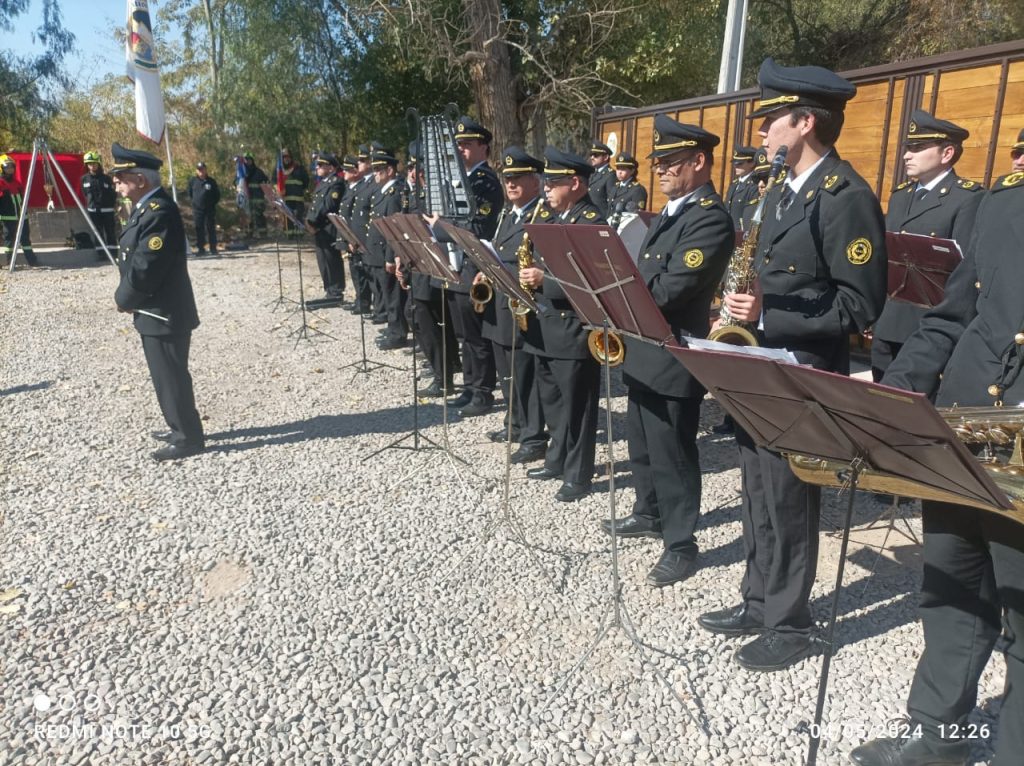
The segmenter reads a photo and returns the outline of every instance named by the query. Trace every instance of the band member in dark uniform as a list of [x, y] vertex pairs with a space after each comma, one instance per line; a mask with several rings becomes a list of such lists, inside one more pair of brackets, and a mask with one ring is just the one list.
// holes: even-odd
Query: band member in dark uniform
[[[1006, 692], [1002, 701], [993, 766], [1017, 766], [1024, 755], [1024, 543], [1024, 527], [1007, 515], [928, 500], [922, 502], [924, 540], [920, 614], [925, 642], [907, 701], [909, 737], [873, 740], [850, 753], [853, 762], [862, 766], [961, 766], [972, 763], [970, 741], [985, 735], [967, 721], [977, 702], [978, 683], [999, 634], [1004, 609], [1010, 642], [1006, 651]], [[943, 303], [928, 312], [887, 371], [882, 383], [935, 396], [937, 406], [1005, 406], [1008, 412], [1024, 400], [1024, 308], [1019, 297], [1024, 286], [1024, 170], [996, 179], [977, 209], [974, 230], [963, 261], [948, 280]]]
[[[362, 255], [361, 249], [349, 243], [342, 259], [348, 261], [349, 273], [355, 294], [355, 301], [349, 313], [356, 314], [366, 314], [370, 311], [372, 294], [363, 272]], [[358, 224], [354, 223], [353, 217], [356, 199], [356, 186], [362, 187], [363, 176], [358, 169], [358, 160], [356, 155], [345, 155], [342, 161], [342, 171], [345, 182], [345, 187], [338, 213], [349, 225], [358, 236], [365, 226], [360, 229]]]
[[763, 149], [758, 149], [755, 156], [755, 163], [751, 176], [757, 191], [747, 202], [741, 215], [739, 228], [745, 232], [749, 230], [758, 205], [766, 187], [771, 168], [771, 159]]
[[340, 302], [344, 298], [345, 282], [344, 263], [340, 253], [334, 244], [337, 237], [336, 230], [327, 215], [339, 213], [344, 192], [344, 182], [337, 174], [339, 163], [335, 155], [323, 151], [316, 160], [316, 172], [318, 180], [305, 222], [307, 230], [313, 236], [317, 261], [325, 293], [325, 299], [335, 299]]
[[590, 197], [591, 203], [596, 206], [603, 217], [607, 218], [609, 211], [609, 201], [612, 187], [616, 180], [610, 161], [612, 154], [610, 147], [605, 144], [595, 140], [591, 145], [589, 152], [589, 159], [592, 171], [589, 181]]
[[[546, 450], [547, 436], [536, 376], [535, 356], [522, 351], [522, 335], [505, 296], [495, 295], [484, 314], [483, 335], [492, 342], [498, 379], [507, 402], [515, 401], [510, 408], [512, 439], [521, 445], [511, 458], [517, 464], [543, 459]], [[501, 172], [508, 204], [503, 212], [492, 244], [499, 257], [515, 274], [520, 271], [519, 252], [524, 243], [524, 224], [549, 222], [554, 218], [541, 193], [541, 173], [544, 168], [544, 162], [527, 154], [521, 147], [508, 147], [503, 155]], [[507, 421], [505, 427], [489, 434], [492, 441], [504, 442], [509, 434]], [[514, 378], [514, 388], [509, 385], [510, 377]], [[527, 317], [526, 321], [536, 321], [535, 317]], [[527, 239], [526, 248], [533, 248]], [[514, 362], [515, 374], [511, 375]]]
[[[387, 330], [384, 337], [378, 344], [383, 351], [402, 348], [406, 345], [409, 328], [405, 315], [406, 292], [397, 281], [396, 274], [395, 254], [377, 228], [371, 224], [367, 240], [367, 252], [363, 262], [370, 266], [376, 279], [381, 280], [380, 291], [386, 308]], [[371, 160], [376, 186], [370, 217], [371, 221], [397, 213], [408, 213], [408, 189], [404, 179], [398, 176], [397, 170], [398, 160], [390, 151], [382, 150], [371, 153]]]
[[[461, 284], [449, 286], [446, 295], [448, 302], [447, 313], [453, 324], [455, 334], [462, 340], [462, 350], [464, 391], [450, 404], [466, 417], [481, 415], [490, 411], [494, 401], [493, 392], [496, 381], [496, 372], [491, 343], [482, 336], [482, 314], [475, 310], [469, 295], [469, 288], [478, 273], [476, 266], [457, 249], [452, 249], [452, 268], [460, 274]], [[455, 137], [461, 159], [469, 181], [469, 192], [476, 200], [476, 215], [466, 225], [479, 239], [489, 240], [493, 238], [504, 201], [500, 182], [495, 172], [487, 165], [492, 133], [478, 122], [467, 116], [462, 116], [455, 127]]]
[[[900, 184], [890, 196], [885, 227], [890, 231], [911, 233], [956, 240], [963, 251], [967, 247], [976, 211], [982, 197], [983, 188], [975, 181], [960, 178], [953, 167], [962, 153], [962, 144], [970, 136], [968, 131], [950, 122], [938, 119], [923, 110], [914, 110], [905, 141], [904, 163], [907, 175], [913, 180]], [[883, 312], [874, 326], [871, 350], [873, 380], [880, 380], [905, 341], [915, 330], [927, 309], [901, 300], [887, 299]]]
[[614, 227], [618, 227], [622, 219], [623, 215], [640, 211], [646, 209], [648, 195], [646, 190], [636, 178], [638, 164], [634, 157], [627, 152], [621, 152], [616, 157], [614, 162], [616, 181], [609, 190], [608, 205], [608, 223]]
[[171, 431], [165, 438], [169, 444], [151, 454], [158, 461], [173, 460], [191, 456], [204, 451], [204, 432], [195, 404], [188, 360], [192, 331], [200, 324], [187, 267], [187, 240], [179, 209], [162, 185], [159, 172], [162, 161], [148, 152], [128, 150], [116, 143], [112, 147], [113, 165], [111, 169], [119, 194], [131, 200], [134, 207], [120, 238], [121, 280], [114, 297], [119, 312], [134, 313], [134, 324], [141, 337], [144, 352], [161, 411]]
[[90, 220], [103, 241], [95, 243], [97, 260], [106, 261], [107, 257], [103, 245], [107, 247], [116, 260], [115, 219], [114, 213], [117, 202], [113, 179], [103, 171], [101, 156], [97, 151], [89, 151], [82, 157], [88, 171], [80, 179], [80, 186]]
[[376, 186], [370, 164], [370, 148], [365, 145], [359, 145], [356, 157], [356, 169], [362, 179], [352, 185], [353, 193], [350, 218], [348, 222], [356, 235], [362, 238], [364, 248], [351, 253], [350, 257], [356, 259], [360, 265], [358, 272], [360, 281], [357, 288], [357, 308], [363, 309], [362, 314], [372, 311], [374, 324], [382, 324], [386, 322], [386, 313], [383, 303], [383, 298], [378, 292], [379, 286], [370, 267], [366, 263], [365, 243], [369, 232], [370, 211]]
[[725, 203], [737, 229], [741, 229], [741, 218], [750, 200], [759, 198], [757, 182], [753, 175], [756, 163], [757, 148], [749, 146], [740, 146], [735, 149], [732, 158], [732, 165], [734, 173], [734, 179], [729, 186], [724, 198]]
[[[879, 316], [884, 302], [887, 268], [883, 216], [875, 194], [848, 162], [842, 160], [833, 146], [842, 128], [845, 105], [857, 90], [850, 82], [821, 67], [781, 67], [768, 58], [760, 69], [761, 101], [751, 118], [761, 120], [759, 132], [770, 157], [783, 145], [788, 146], [789, 174], [768, 195], [755, 261], [759, 287], [750, 295], [728, 294], [723, 298], [732, 317], [758, 326], [761, 346], [790, 349], [801, 363], [843, 374], [849, 374], [849, 335], [864, 330]], [[699, 623], [710, 631], [734, 635], [760, 634], [736, 653], [736, 662], [750, 670], [767, 671], [789, 667], [812, 652], [812, 617], [808, 601], [817, 566], [820, 489], [797, 480], [783, 456], [756, 448], [749, 436], [737, 429], [743, 480], [743, 537], [747, 560], [740, 605], [700, 616]]]
[[[651, 344], [626, 338], [622, 377], [628, 388], [627, 431], [636, 503], [632, 514], [619, 521], [618, 532], [624, 536], [660, 536], [664, 544], [662, 555], [647, 577], [647, 583], [658, 588], [684, 580], [695, 571], [698, 547], [694, 537], [701, 504], [701, 476], [696, 438], [704, 389], [668, 351]], [[651, 154], [661, 190], [669, 200], [661, 215], [653, 221], [639, 252], [637, 267], [675, 335], [706, 338], [709, 328], [709, 307], [731, 257], [735, 241], [733, 222], [711, 181], [714, 148], [721, 139], [699, 127], [679, 123], [660, 113], [654, 120], [654, 150]], [[603, 525], [610, 532], [609, 519]]]
[[[538, 383], [543, 410], [551, 435], [545, 457], [544, 466], [528, 470], [527, 476], [536, 479], [562, 479], [563, 483], [555, 496], [558, 501], [571, 502], [589, 494], [594, 470], [596, 426], [600, 388], [600, 367], [589, 351], [586, 331], [560, 285], [552, 279], [546, 279], [544, 270], [538, 265], [520, 271], [520, 281], [536, 291], [541, 310], [536, 323], [530, 323], [524, 342], [524, 350], [535, 355]], [[555, 214], [554, 224], [606, 224], [598, 208], [590, 201], [587, 181], [593, 170], [586, 160], [578, 155], [549, 146], [545, 150], [544, 180], [547, 203]]]

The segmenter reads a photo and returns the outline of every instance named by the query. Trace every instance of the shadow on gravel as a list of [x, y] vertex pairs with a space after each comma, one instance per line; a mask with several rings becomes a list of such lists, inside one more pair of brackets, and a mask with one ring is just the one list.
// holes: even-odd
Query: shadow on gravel
[[[726, 567], [745, 560], [745, 551], [742, 538], [738, 538], [722, 546], [701, 551], [698, 560], [701, 568], [713, 567]], [[698, 537], [698, 545], [700, 541]]]
[[17, 385], [5, 390], [0, 390], [0, 396], [5, 396], [42, 390], [52, 387], [54, 381], [42, 381], [37, 383]]
[[[303, 420], [271, 425], [227, 430], [205, 435], [208, 441], [222, 441], [243, 440], [239, 443], [214, 445], [208, 450], [214, 452], [230, 452], [247, 450], [265, 446], [291, 444], [318, 439], [335, 439], [372, 434], [402, 434], [412, 431], [412, 406], [403, 406], [364, 413], [351, 413], [335, 415], [323, 415]], [[421, 406], [421, 427], [431, 423], [425, 423]]]
[[[837, 650], [876, 636], [883, 635], [891, 630], [914, 621], [917, 613], [917, 598], [915, 593], [907, 593], [895, 600], [856, 616], [837, 620], [835, 644]], [[848, 589], [840, 599], [840, 613], [852, 611], [854, 607], [849, 605]], [[813, 604], [812, 608], [821, 607], [823, 619], [831, 605], [831, 595], [825, 600]]]

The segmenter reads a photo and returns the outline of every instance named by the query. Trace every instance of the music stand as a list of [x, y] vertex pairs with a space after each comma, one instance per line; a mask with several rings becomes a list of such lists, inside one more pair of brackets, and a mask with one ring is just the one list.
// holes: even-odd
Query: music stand
[[[647, 342], [663, 345], [673, 338], [672, 331], [645, 284], [624, 244], [609, 225], [577, 225], [525, 224], [524, 228], [535, 244], [535, 252], [549, 273], [544, 279], [554, 278], [563, 289], [584, 325], [603, 331], [606, 349], [612, 331]], [[598, 632], [590, 645], [558, 686], [548, 703], [557, 696], [612, 630], [618, 628], [648, 663], [695, 724], [709, 737], [710, 733], [705, 722], [697, 718], [662, 672], [649, 661], [648, 648], [666, 655], [665, 651], [640, 641], [623, 599], [618, 564], [618, 544], [612, 428], [611, 385], [611, 366], [606, 355], [604, 362], [606, 424], [612, 552], [611, 592]]]
[[886, 232], [886, 244], [888, 263], [887, 294], [890, 299], [925, 308], [935, 307], [942, 300], [948, 278], [962, 260], [963, 256], [958, 244], [953, 240], [908, 233]]
[[825, 650], [819, 681], [817, 700], [806, 764], [813, 766], [816, 762], [836, 624], [855, 496], [860, 475], [867, 469], [898, 480], [909, 480], [925, 486], [933, 498], [982, 508], [999, 508], [1016, 513], [1014, 507], [923, 394], [912, 393], [841, 375], [743, 353], [700, 350], [669, 345], [668, 349], [716, 398], [759, 447], [784, 454], [806, 456], [812, 466], [819, 466], [824, 486], [833, 475], [841, 477], [850, 490], [830, 615], [823, 643]]

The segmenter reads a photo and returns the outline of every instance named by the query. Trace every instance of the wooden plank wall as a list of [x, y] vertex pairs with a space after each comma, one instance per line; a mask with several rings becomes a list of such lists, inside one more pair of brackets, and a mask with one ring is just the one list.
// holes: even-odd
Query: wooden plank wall
[[[960, 175], [987, 184], [1010, 170], [1009, 149], [1024, 126], [1024, 41], [1003, 46], [987, 61], [974, 50], [943, 57], [941, 62], [914, 67], [914, 61], [894, 66], [891, 75], [877, 68], [862, 76], [851, 75], [859, 90], [847, 108], [845, 124], [836, 148], [878, 193], [884, 207], [893, 188], [905, 179], [902, 162], [902, 140], [912, 109], [923, 108], [967, 128], [971, 133], [956, 169]], [[760, 145], [756, 122], [742, 118], [753, 109], [757, 99], [732, 97], [693, 99], [666, 106], [665, 113], [682, 122], [696, 124], [722, 137], [715, 154], [714, 183], [723, 193], [732, 176], [730, 161], [735, 145]], [[653, 144], [653, 110], [643, 109], [596, 114], [596, 133], [613, 148], [629, 150], [639, 161], [638, 179], [648, 188], [652, 211], [665, 204], [647, 155]]]

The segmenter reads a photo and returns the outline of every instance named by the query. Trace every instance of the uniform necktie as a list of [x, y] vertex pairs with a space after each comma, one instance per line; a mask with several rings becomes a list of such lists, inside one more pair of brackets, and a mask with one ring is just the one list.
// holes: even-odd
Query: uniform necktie
[[787, 184], [784, 186], [782, 194], [776, 209], [776, 220], [781, 220], [783, 213], [788, 210], [792, 203], [795, 196], [795, 194], [791, 186]]
[[910, 208], [912, 210], [920, 205], [920, 204], [927, 194], [929, 190], [924, 187], [920, 187], [915, 191]]

